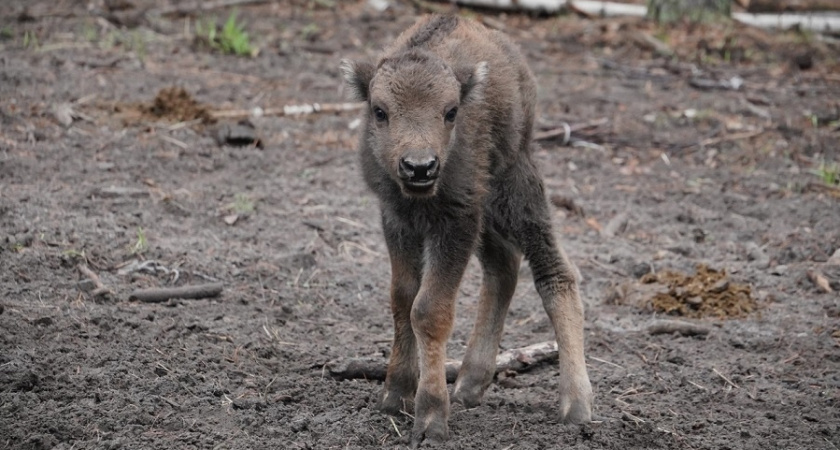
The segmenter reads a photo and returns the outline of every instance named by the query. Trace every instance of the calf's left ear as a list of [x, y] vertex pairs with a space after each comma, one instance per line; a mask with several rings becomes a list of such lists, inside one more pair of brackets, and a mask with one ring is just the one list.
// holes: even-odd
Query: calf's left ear
[[345, 82], [350, 91], [350, 96], [353, 100], [360, 101], [369, 101], [369, 89], [370, 83], [375, 73], [375, 68], [373, 64], [369, 62], [352, 61], [347, 59], [342, 59], [339, 67]]
[[482, 97], [487, 80], [489, 70], [487, 62], [482, 61], [474, 66], [467, 66], [455, 69], [455, 75], [461, 85], [461, 103], [465, 103], [476, 100]]

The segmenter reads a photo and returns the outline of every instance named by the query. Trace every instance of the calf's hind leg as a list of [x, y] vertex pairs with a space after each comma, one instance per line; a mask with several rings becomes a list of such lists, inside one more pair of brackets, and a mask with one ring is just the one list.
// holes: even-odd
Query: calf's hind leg
[[478, 406], [486, 389], [492, 381], [495, 373], [496, 359], [507, 312], [516, 287], [521, 259], [521, 254], [514, 246], [492, 230], [485, 230], [478, 252], [483, 271], [483, 282], [481, 290], [477, 317], [454, 389], [453, 400], [461, 403], [468, 408]]
[[[582, 302], [579, 296], [577, 282], [572, 269], [564, 254], [547, 240], [543, 247], [531, 255], [531, 264], [535, 285], [554, 329], [557, 338], [560, 379], [560, 405], [559, 410], [561, 421], [573, 423], [582, 423], [591, 421], [592, 390], [585, 364], [583, 331], [584, 319]], [[534, 260], [541, 260], [535, 265]]]
[[531, 164], [523, 166], [532, 170], [520, 179], [527, 180], [514, 191], [521, 195], [518, 204], [522, 205], [521, 214], [515, 214], [513, 227], [519, 244], [531, 268], [536, 288], [555, 331], [559, 354], [560, 390], [559, 418], [565, 422], [578, 423], [589, 422], [591, 418], [592, 390], [585, 364], [583, 331], [584, 325], [583, 305], [579, 295], [575, 270], [560, 249], [552, 232], [550, 215], [543, 188], [535, 169]]

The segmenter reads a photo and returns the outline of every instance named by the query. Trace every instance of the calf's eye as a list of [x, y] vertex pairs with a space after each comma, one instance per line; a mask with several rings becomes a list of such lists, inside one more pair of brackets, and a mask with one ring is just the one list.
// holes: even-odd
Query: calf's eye
[[454, 122], [455, 119], [458, 111], [458, 107], [454, 107], [445, 113], [445, 121], [448, 122]]
[[386, 112], [380, 108], [379, 107], [375, 107], [373, 111], [374, 116], [377, 121], [380, 122], [384, 122], [388, 120], [388, 116]]

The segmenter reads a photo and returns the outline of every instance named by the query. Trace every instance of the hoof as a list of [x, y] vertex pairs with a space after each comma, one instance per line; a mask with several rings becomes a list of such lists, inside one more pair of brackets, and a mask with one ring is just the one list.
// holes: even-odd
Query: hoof
[[469, 409], [477, 407], [481, 405], [483, 394], [483, 390], [478, 387], [472, 387], [472, 388], [461, 385], [458, 385], [452, 395], [452, 402], [462, 404], [465, 408]]
[[381, 396], [377, 406], [379, 410], [388, 415], [397, 416], [404, 412], [409, 413], [413, 412], [414, 401], [413, 397], [408, 398], [404, 397], [397, 393], [390, 391], [384, 391]]
[[415, 423], [414, 429], [412, 435], [410, 447], [414, 449], [420, 448], [421, 445], [426, 446], [440, 444], [448, 440], [448, 426], [445, 420], [439, 420], [435, 419], [428, 422], [425, 426], [419, 422]]
[[591, 422], [592, 414], [592, 405], [593, 397], [591, 385], [587, 376], [585, 374], [579, 381], [568, 385], [561, 389], [560, 405], [561, 419], [564, 423], [579, 424]]

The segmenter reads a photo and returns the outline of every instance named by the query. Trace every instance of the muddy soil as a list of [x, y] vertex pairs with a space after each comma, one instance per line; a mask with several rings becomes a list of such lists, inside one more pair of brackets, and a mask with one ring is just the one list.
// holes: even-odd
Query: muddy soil
[[[334, 380], [324, 368], [331, 359], [387, 356], [392, 329], [387, 299], [389, 270], [374, 197], [363, 187], [354, 150], [358, 112], [251, 118], [263, 147], [218, 145], [214, 127], [236, 122], [143, 115], [163, 89], [180, 88], [210, 112], [345, 101], [337, 68], [340, 57], [370, 57], [418, 17], [413, 1], [399, 1], [380, 13], [361, 2], [290, 1], [239, 8], [238, 14], [259, 52], [255, 57], [226, 55], [196, 43], [196, 23], [216, 16], [221, 25], [230, 10], [215, 10], [186, 16], [153, 14], [164, 2], [4, 1], [0, 40], [0, 449], [228, 448], [261, 449], [400, 448], [412, 422], [409, 417], [386, 418], [374, 409], [381, 381]], [[511, 449], [837, 449], [840, 442], [840, 195], [832, 173], [840, 159], [840, 45], [812, 34], [764, 32], [733, 25], [659, 28], [638, 20], [504, 15], [463, 11], [509, 33], [522, 47], [540, 82], [539, 132], [573, 126], [572, 136], [544, 139], [535, 154], [557, 207], [555, 224], [566, 250], [583, 275], [587, 361], [595, 393], [595, 422], [579, 427], [557, 423], [556, 368], [542, 363], [491, 386], [481, 407], [453, 408], [450, 441], [440, 448]], [[733, 317], [681, 318], [711, 329], [705, 337], [648, 333], [648, 324], [663, 317], [643, 294], [642, 276], [663, 271], [692, 275], [699, 264], [726, 274], [732, 285], [748, 285], [755, 311]], [[503, 350], [553, 339], [526, 266], [507, 321]], [[220, 280], [226, 286], [220, 298], [147, 303], [127, 300], [133, 289], [197, 284]], [[463, 281], [449, 357], [461, 358], [475, 313], [481, 273], [473, 263]], [[81, 266], [89, 267], [112, 292], [100, 296]], [[675, 54], [655, 53], [650, 36], [668, 45]]]

